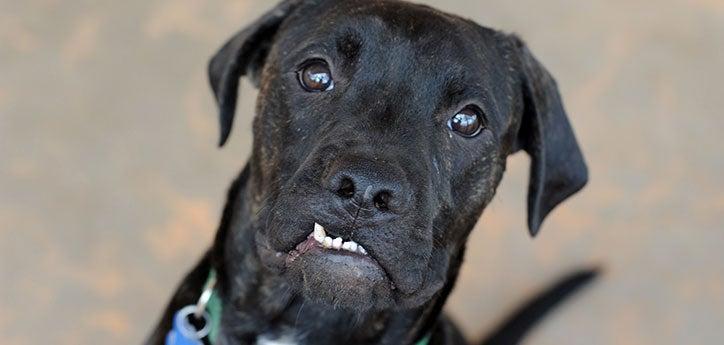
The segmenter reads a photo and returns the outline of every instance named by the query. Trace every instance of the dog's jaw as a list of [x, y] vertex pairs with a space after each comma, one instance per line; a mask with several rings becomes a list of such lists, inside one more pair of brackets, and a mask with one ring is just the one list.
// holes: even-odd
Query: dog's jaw
[[[363, 246], [351, 240], [345, 241], [340, 237], [332, 239], [319, 224], [315, 223], [314, 230], [291, 250], [287, 252], [270, 250], [268, 246], [261, 246], [261, 260], [272, 264], [278, 273], [290, 282], [300, 296], [310, 301], [360, 312], [388, 309], [394, 305], [394, 297], [395, 285], [386, 270], [375, 258], [373, 253], [369, 253]], [[360, 300], [375, 301], [372, 303], [360, 303]]]

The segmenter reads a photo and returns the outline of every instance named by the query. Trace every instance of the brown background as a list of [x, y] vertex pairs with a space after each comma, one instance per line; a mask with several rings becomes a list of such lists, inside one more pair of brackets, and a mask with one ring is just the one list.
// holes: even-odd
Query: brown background
[[[138, 344], [153, 324], [177, 281], [207, 246], [217, 224], [225, 189], [248, 155], [254, 90], [244, 83], [240, 113], [230, 146], [216, 150], [216, 117], [204, 73], [207, 58], [233, 32], [271, 6], [267, 1], [133, 0], [116, 1], [0, 0], [0, 344]], [[608, 273], [595, 286], [573, 299], [532, 333], [527, 344], [711, 344], [724, 342], [724, 163], [721, 140], [724, 130], [724, 3], [720, 0], [471, 1], [429, 0], [430, 4], [491, 26], [520, 33], [559, 81], [572, 120], [590, 164], [592, 181], [585, 191], [554, 212], [534, 241], [525, 234], [524, 205], [528, 160], [524, 154], [513, 157], [499, 194], [475, 230], [463, 274], [448, 308], [470, 336], [481, 335], [521, 301], [572, 268], [593, 263], [605, 264]]]

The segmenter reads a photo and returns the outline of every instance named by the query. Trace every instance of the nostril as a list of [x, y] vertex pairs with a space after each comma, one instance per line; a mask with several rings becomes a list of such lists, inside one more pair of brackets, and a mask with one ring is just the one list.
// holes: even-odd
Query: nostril
[[383, 211], [388, 211], [389, 207], [390, 193], [386, 191], [383, 191], [376, 194], [373, 199], [374, 203], [374, 205], [378, 210]]
[[337, 194], [341, 197], [346, 198], [348, 199], [353, 197], [355, 193], [355, 186], [352, 180], [346, 177], [341, 179], [340, 186], [337, 191]]

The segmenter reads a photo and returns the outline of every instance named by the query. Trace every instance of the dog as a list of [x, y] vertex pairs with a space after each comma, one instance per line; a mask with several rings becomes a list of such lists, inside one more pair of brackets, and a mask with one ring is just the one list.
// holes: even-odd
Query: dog
[[[536, 236], [546, 215], [564, 200], [584, 187], [588, 179], [587, 167], [559, 95], [556, 82], [520, 38], [426, 6], [391, 0], [285, 0], [230, 39], [211, 60], [207, 71], [219, 109], [220, 147], [229, 139], [235, 112], [240, 77], [248, 77], [259, 90], [253, 128], [253, 148], [248, 162], [230, 189], [217, 236], [208, 252], [182, 282], [147, 344], [163, 344], [176, 311], [197, 301], [212, 270], [217, 275], [214, 290], [222, 306], [215, 344], [463, 344], [467, 343], [441, 310], [455, 283], [464, 256], [466, 240], [503, 177], [507, 157], [523, 149], [531, 157], [527, 222], [530, 234]], [[589, 278], [585, 275], [572, 278], [576, 285]]]

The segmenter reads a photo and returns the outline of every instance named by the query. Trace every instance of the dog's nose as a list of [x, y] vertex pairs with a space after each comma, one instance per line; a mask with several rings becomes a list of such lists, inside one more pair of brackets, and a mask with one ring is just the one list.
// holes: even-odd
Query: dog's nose
[[329, 189], [336, 194], [346, 208], [351, 211], [363, 210], [374, 213], [403, 213], [408, 206], [410, 197], [409, 185], [405, 180], [403, 171], [395, 167], [361, 163], [343, 167], [332, 174], [328, 182]]

